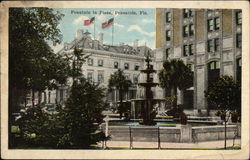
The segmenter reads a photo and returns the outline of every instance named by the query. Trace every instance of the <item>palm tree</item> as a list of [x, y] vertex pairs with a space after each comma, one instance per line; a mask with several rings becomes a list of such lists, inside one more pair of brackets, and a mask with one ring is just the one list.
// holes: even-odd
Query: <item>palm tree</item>
[[109, 84], [108, 85], [110, 90], [113, 88], [111, 87], [115, 87], [115, 89], [119, 90], [119, 94], [120, 104], [119, 108], [120, 118], [121, 118], [123, 113], [124, 113], [125, 110], [123, 106], [123, 93], [124, 91], [127, 92], [129, 87], [133, 84], [132, 83], [129, 79], [128, 81], [125, 76], [123, 71], [119, 69], [117, 70], [119, 71], [113, 72], [115, 73], [111, 75], [109, 80]]
[[183, 61], [180, 59], [172, 59], [170, 60], [166, 60], [163, 64], [163, 68], [159, 73], [159, 79], [161, 87], [165, 88], [166, 89], [172, 89], [175, 97], [173, 103], [173, 107], [176, 108], [177, 106], [177, 89], [182, 90], [186, 89], [192, 86], [193, 86], [193, 73], [189, 67], [185, 65]]

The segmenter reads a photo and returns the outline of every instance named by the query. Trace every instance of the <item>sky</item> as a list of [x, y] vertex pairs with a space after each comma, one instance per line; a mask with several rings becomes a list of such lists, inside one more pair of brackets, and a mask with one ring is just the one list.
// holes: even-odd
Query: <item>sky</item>
[[[51, 46], [55, 52], [59, 50], [63, 47], [64, 42], [71, 42], [75, 38], [77, 29], [88, 30], [91, 34], [92, 38], [94, 38], [94, 25], [95, 27], [95, 38], [98, 39], [98, 35], [101, 31], [104, 35], [103, 40], [105, 44], [112, 44], [112, 27], [114, 27], [113, 40], [113, 44], [117, 45], [121, 43], [132, 45], [133, 41], [137, 39], [139, 40], [139, 45], [146, 45], [151, 48], [155, 50], [155, 9], [151, 8], [62, 8], [58, 8], [54, 9], [65, 15], [60, 22], [59, 27], [62, 33], [63, 37], [63, 41], [60, 45], [55, 46]], [[110, 18], [114, 18], [114, 25], [104, 29], [101, 28], [101, 24], [109, 20]], [[83, 26], [84, 20], [90, 19], [95, 16], [94, 24], [87, 26]]]

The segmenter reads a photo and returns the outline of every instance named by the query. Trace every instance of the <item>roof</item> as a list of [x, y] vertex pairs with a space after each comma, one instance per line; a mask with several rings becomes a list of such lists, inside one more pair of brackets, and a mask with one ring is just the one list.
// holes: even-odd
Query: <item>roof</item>
[[99, 50], [111, 52], [115, 53], [119, 53], [131, 55], [145, 56], [148, 52], [152, 55], [153, 50], [146, 46], [143, 46], [133, 47], [127, 44], [114, 45], [102, 44], [98, 41], [100, 40], [94, 40], [88, 35], [90, 34], [87, 30], [80, 39], [75, 38], [72, 42], [64, 44], [67, 45], [67, 49], [65, 47], [61, 50], [59, 52], [64, 51], [62, 50], [67, 50], [72, 49], [76, 47], [74, 46], [78, 46], [78, 48], [83, 48]]

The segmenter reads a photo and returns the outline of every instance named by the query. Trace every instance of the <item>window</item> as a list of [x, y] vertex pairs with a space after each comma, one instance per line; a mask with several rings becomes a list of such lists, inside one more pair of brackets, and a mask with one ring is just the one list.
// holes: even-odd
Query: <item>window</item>
[[214, 17], [216, 18], [210, 19], [208, 21], [208, 31], [211, 31], [220, 29], [220, 18], [218, 17]]
[[134, 83], [138, 83], [138, 75], [134, 74], [133, 77], [133, 81]]
[[208, 31], [213, 31], [214, 26], [213, 19], [209, 19], [208, 22]]
[[114, 62], [114, 68], [118, 68], [118, 62]]
[[220, 27], [220, 21], [219, 17], [215, 17], [217, 18], [214, 18], [214, 20], [215, 26], [214, 24], [215, 30], [218, 30]]
[[188, 56], [189, 48], [189, 46], [188, 45], [184, 45], [183, 48], [183, 54], [184, 56]]
[[188, 13], [189, 13], [188, 9], [184, 9], [183, 12], [183, 17], [186, 18], [188, 17]]
[[183, 17], [186, 18], [193, 16], [193, 11], [190, 9], [184, 9], [183, 12]]
[[128, 63], [124, 63], [124, 69], [129, 69], [129, 64]]
[[92, 82], [93, 80], [93, 72], [88, 72], [87, 76], [87, 80]]
[[214, 50], [213, 46], [214, 48], [213, 41], [214, 40], [208, 40], [207, 45], [207, 51], [209, 52], [213, 52]]
[[214, 62], [210, 62], [209, 65], [209, 70], [213, 70], [220, 69], [220, 63], [217, 61], [212, 61]]
[[194, 54], [194, 45], [192, 44], [188, 45], [184, 45], [183, 48], [183, 56], [190, 56]]
[[166, 32], [166, 41], [170, 41], [171, 37], [171, 32], [172, 31], [168, 30]]
[[98, 73], [98, 75], [97, 79], [99, 84], [103, 82], [104, 80], [104, 78], [103, 73]]
[[189, 30], [188, 26], [184, 26], [183, 29], [183, 36], [186, 37], [189, 35]]
[[134, 70], [139, 70], [139, 65], [137, 64], [135, 64], [135, 66]]
[[189, 26], [189, 34], [191, 37], [194, 33], [194, 26], [195, 25], [191, 24]]
[[194, 33], [194, 25], [192, 24], [188, 24], [190, 25], [185, 25], [183, 28], [183, 37], [192, 36]]
[[194, 15], [194, 13], [190, 8], [189, 13], [189, 15], [190, 17]]
[[241, 25], [242, 23], [242, 13], [243, 12], [240, 11], [236, 12], [236, 23], [237, 25]]
[[242, 35], [240, 33], [236, 35], [236, 47], [238, 48], [242, 48]]
[[168, 12], [166, 14], [166, 22], [171, 22], [171, 14], [172, 13]]
[[191, 44], [189, 46], [189, 55], [193, 55], [194, 53], [194, 46], [195, 45]]
[[103, 60], [98, 60], [98, 66], [103, 66]]
[[170, 48], [167, 48], [166, 51], [166, 60], [169, 56], [170, 52]]
[[93, 64], [93, 59], [89, 58], [88, 61], [88, 65], [92, 66]]
[[238, 58], [236, 62], [237, 66], [236, 71], [236, 75], [237, 81], [241, 82], [241, 73], [242, 63], [242, 59], [240, 58]]
[[[214, 85], [214, 82], [218, 81], [218, 80], [220, 77], [220, 62], [218, 61], [213, 61], [209, 63], [208, 64], [208, 70], [207, 74], [208, 82], [208, 87], [212, 85], [213, 83]], [[208, 102], [208, 106], [210, 109], [214, 109], [216, 106], [215, 107], [212, 103]]]
[[192, 64], [187, 64], [187, 66], [193, 73], [194, 71], [194, 65]]
[[128, 80], [130, 79], [129, 75], [125, 75], [125, 79]]
[[219, 51], [219, 38], [215, 38], [217, 39], [214, 39], [214, 51]]

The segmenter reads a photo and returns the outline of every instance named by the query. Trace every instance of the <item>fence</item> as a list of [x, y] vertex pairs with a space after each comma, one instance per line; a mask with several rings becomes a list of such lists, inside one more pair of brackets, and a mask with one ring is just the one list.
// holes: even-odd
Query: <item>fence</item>
[[[167, 127], [145, 126], [108, 126], [108, 133], [111, 137], [111, 141], [129, 141], [131, 149], [133, 146], [133, 142], [158, 142], [158, 146], [160, 149], [160, 142], [173, 142], [177, 143], [188, 142], [199, 142], [203, 141], [222, 140], [224, 139], [224, 126], [220, 125], [221, 126], [211, 126], [193, 127], [189, 125], [181, 125], [176, 127]], [[240, 136], [240, 125], [227, 125], [227, 139], [234, 139]], [[102, 129], [105, 130], [105, 125], [102, 125]]]

